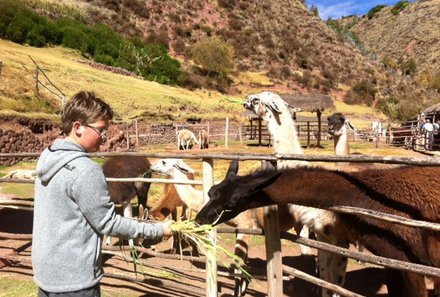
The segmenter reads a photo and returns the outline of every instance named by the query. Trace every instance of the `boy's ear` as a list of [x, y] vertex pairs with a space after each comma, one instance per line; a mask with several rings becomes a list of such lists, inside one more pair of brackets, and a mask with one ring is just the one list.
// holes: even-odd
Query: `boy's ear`
[[82, 134], [84, 131], [85, 127], [78, 122], [75, 122], [73, 125], [72, 130], [77, 134]]

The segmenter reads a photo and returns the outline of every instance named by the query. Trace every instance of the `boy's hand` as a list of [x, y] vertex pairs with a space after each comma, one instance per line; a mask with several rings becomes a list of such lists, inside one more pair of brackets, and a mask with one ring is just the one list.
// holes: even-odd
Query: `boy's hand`
[[174, 222], [175, 221], [169, 220], [162, 223], [163, 229], [163, 240], [166, 240], [173, 235], [173, 234], [170, 227]]

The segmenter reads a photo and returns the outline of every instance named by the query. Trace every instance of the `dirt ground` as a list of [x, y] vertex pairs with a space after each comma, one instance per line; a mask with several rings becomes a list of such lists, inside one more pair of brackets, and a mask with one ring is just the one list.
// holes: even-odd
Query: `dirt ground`
[[[119, 257], [106, 255], [104, 266], [106, 275], [102, 282], [103, 297], [114, 296], [156, 296], [161, 297], [190, 296], [206, 296], [206, 277], [203, 263], [161, 257], [145, 256], [141, 259], [144, 263], [142, 268], [147, 274], [145, 278], [139, 274], [136, 276], [133, 271], [133, 264]], [[376, 297], [388, 295], [384, 284], [385, 276], [383, 268], [367, 264], [363, 264], [349, 259], [345, 288], [362, 295]], [[32, 271], [30, 259], [31, 245], [30, 241], [0, 239], [0, 253], [15, 251], [20, 262], [12, 262], [7, 266], [0, 268], [0, 278], [8, 276], [20, 279], [32, 280]], [[267, 296], [267, 284], [265, 280], [265, 252], [263, 240], [250, 246], [249, 257], [249, 265], [252, 271], [258, 271], [258, 275], [254, 273], [246, 296]], [[0, 209], [0, 232], [31, 234], [32, 228], [32, 211], [5, 209]], [[287, 266], [297, 268], [314, 275], [316, 268], [316, 257], [312, 256], [307, 259], [300, 257], [298, 246], [292, 243], [282, 241], [283, 264]], [[305, 297], [317, 296], [317, 290], [315, 286], [311, 285], [300, 279], [296, 278], [289, 280], [284, 280], [283, 285], [284, 296]], [[224, 297], [233, 296], [234, 280], [225, 276], [227, 271], [224, 267], [219, 267], [218, 286], [218, 296]], [[163, 251], [169, 249], [170, 243], [164, 243], [156, 247], [156, 251]], [[428, 281], [428, 285], [431, 289], [432, 297], [432, 283]], [[4, 292], [0, 292], [0, 296], [3, 296]], [[415, 154], [411, 156], [421, 157]], [[142, 269], [138, 266], [138, 270]]]
[[[107, 296], [156, 296], [161, 297], [170, 296], [205, 296], [206, 277], [203, 263], [149, 256], [143, 257], [142, 261], [146, 264], [141, 267], [148, 274], [147, 278], [137, 275], [138, 283], [128, 279], [123, 280], [115, 277], [136, 278], [133, 272], [133, 265], [120, 257], [105, 255], [105, 269], [106, 275], [102, 282], [102, 292]], [[383, 269], [372, 265], [360, 264], [350, 259], [345, 288], [366, 296], [386, 296], [386, 289], [384, 285], [384, 276]], [[10, 265], [0, 269], [0, 277], [7, 275], [23, 279], [32, 280], [32, 272], [30, 261], [31, 246], [29, 241], [7, 240], [0, 240], [0, 249], [13, 248], [17, 253], [22, 262], [14, 262]], [[265, 280], [265, 250], [262, 241], [250, 247], [250, 266], [253, 271], [260, 271], [259, 276], [255, 277], [251, 282], [246, 296], [267, 296], [267, 284]], [[23, 210], [0, 209], [0, 232], [31, 234], [32, 226], [32, 212]], [[297, 245], [283, 241], [283, 265], [300, 269], [314, 275], [316, 258], [312, 256], [308, 259], [300, 258]], [[296, 278], [291, 280], [284, 280], [284, 296], [307, 297], [316, 295], [316, 287]], [[233, 296], [233, 279], [224, 276], [226, 269], [219, 266], [220, 273], [218, 279], [219, 297]], [[168, 249], [170, 243], [164, 243], [155, 247], [157, 251]], [[137, 270], [141, 270], [140, 265]]]

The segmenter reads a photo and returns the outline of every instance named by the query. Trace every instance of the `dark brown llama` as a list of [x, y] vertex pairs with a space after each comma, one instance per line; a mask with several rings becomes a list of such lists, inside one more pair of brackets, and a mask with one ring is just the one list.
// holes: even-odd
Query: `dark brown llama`
[[[118, 178], [122, 178], [139, 177], [143, 176], [148, 178], [151, 177], [150, 168], [150, 163], [146, 158], [138, 156], [119, 156], [115, 157], [111, 157], [106, 160], [102, 166], [105, 177]], [[108, 184], [111, 200], [116, 204], [122, 204], [124, 216], [132, 217], [132, 212], [131, 201], [136, 195], [138, 200], [138, 205], [142, 205], [144, 209], [147, 209], [147, 199], [150, 186], [150, 183], [138, 182], [108, 182]]]
[[[195, 218], [198, 223], [221, 223], [229, 220], [241, 212], [248, 209], [275, 204], [291, 203], [313, 207], [324, 208], [335, 206], [354, 206], [414, 219], [440, 223], [440, 167], [430, 166], [412, 166], [378, 170], [368, 170], [357, 172], [332, 171], [327, 169], [303, 167], [279, 170], [260, 170], [244, 176], [237, 176], [238, 168], [238, 161], [232, 161], [224, 181], [212, 187], [209, 192], [210, 200]], [[411, 227], [360, 216], [344, 214], [336, 214], [335, 229], [332, 224], [325, 227], [329, 234], [342, 232], [352, 243], [359, 242], [376, 255], [415, 263], [440, 267], [440, 233], [426, 229]], [[398, 297], [428, 297], [424, 276], [409, 272], [388, 269], [387, 283], [389, 296]], [[439, 280], [435, 279], [436, 292], [438, 292]]]

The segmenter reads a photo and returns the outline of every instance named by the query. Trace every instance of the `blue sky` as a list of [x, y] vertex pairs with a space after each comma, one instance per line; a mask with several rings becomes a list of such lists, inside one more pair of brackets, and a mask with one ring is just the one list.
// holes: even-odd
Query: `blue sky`
[[[344, 0], [336, 1], [338, 0], [306, 0], [307, 7], [314, 5], [318, 7], [318, 11], [321, 19], [326, 20], [330, 17], [333, 19], [339, 18], [343, 16], [354, 15], [362, 15], [366, 14], [369, 10], [377, 5], [382, 4], [389, 6], [393, 5], [400, 0], [360, 0], [356, 1]], [[409, 2], [415, 2], [413, 0]]]

